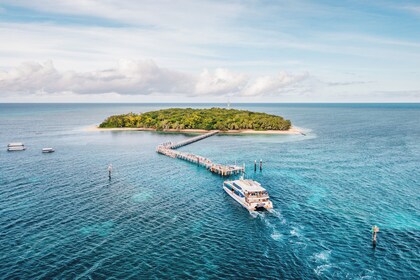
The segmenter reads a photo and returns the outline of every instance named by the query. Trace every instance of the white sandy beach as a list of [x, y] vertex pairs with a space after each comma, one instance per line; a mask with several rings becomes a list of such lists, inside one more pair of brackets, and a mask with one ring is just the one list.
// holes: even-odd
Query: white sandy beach
[[[221, 134], [285, 134], [294, 135], [305, 134], [301, 130], [297, 128], [292, 126], [289, 130], [284, 131], [280, 130], [271, 130], [261, 131], [246, 129], [248, 130], [236, 130], [220, 131]], [[86, 128], [87, 131], [157, 131], [156, 129], [150, 128], [100, 128], [95, 125]], [[166, 129], [161, 132], [184, 133], [205, 133], [209, 132], [208, 130], [192, 129], [183, 129], [179, 130], [173, 129]]]

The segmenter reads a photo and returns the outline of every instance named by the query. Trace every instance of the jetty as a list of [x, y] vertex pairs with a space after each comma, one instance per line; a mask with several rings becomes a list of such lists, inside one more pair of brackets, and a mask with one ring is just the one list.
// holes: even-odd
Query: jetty
[[187, 145], [204, 139], [212, 136], [220, 132], [217, 130], [216, 130], [194, 137], [193, 137], [177, 143], [168, 142], [160, 144], [156, 148], [156, 152], [170, 157], [184, 160], [198, 165], [204, 167], [208, 170], [216, 174], [223, 176], [229, 176], [237, 174], [244, 172], [244, 167], [235, 165], [225, 165], [212, 162], [211, 160], [202, 156], [197, 155], [190, 153], [177, 151], [176, 149]]

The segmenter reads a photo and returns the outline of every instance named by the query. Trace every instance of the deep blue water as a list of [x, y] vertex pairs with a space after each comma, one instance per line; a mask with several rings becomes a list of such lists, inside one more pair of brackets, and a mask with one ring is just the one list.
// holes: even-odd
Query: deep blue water
[[[275, 212], [251, 215], [222, 191], [222, 178], [192, 164], [160, 155], [155, 152], [155, 145], [168, 140], [177, 141], [190, 135], [149, 132], [99, 132], [86, 129], [112, 114], [145, 111], [184, 105], [174, 104], [0, 104], [0, 279], [68, 279], [79, 278], [103, 279], [282, 279], [414, 279], [420, 276], [420, 104], [241, 104], [233, 107], [282, 115], [307, 132], [307, 136], [274, 135], [235, 136], [218, 135], [182, 148], [221, 163], [245, 163], [248, 167], [247, 176], [261, 182], [269, 191], [275, 207]], [[6, 152], [6, 144], [15, 141], [24, 142], [28, 149], [23, 152]], [[372, 250], [370, 228], [374, 223], [380, 227], [377, 250]], [[252, 166], [254, 159], [264, 161], [264, 171], [254, 173]], [[111, 182], [107, 177], [107, 165], [113, 163], [114, 173]], [[52, 154], [41, 154], [41, 148], [51, 146], [57, 150]], [[208, 107], [212, 105], [190, 103], [189, 107]]]

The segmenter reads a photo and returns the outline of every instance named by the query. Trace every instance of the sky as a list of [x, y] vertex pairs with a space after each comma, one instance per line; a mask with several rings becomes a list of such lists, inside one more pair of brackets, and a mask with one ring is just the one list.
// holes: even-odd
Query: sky
[[236, 1], [166, 0], [137, 1], [119, 0], [0, 0], [0, 102], [242, 102], [420, 102], [420, 1], [391, 1], [385, 0], [366, 1], [246, 0]]

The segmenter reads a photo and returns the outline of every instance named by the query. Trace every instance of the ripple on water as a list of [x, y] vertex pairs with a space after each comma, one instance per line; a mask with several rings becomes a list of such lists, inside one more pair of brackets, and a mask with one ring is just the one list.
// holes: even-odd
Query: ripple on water
[[87, 226], [80, 228], [79, 232], [84, 235], [98, 235], [102, 237], [108, 236], [111, 232], [112, 231], [114, 226], [114, 222], [112, 221], [108, 221], [100, 223], [99, 223]]
[[142, 192], [135, 194], [132, 196], [132, 200], [137, 203], [142, 203], [148, 201], [150, 201], [153, 197], [153, 195], [151, 191], [142, 191]]
[[[419, 107], [408, 109], [355, 108], [351, 107], [267, 105], [245, 109], [268, 111], [289, 117], [298, 125], [314, 129], [305, 136], [217, 136], [185, 147], [181, 150], [202, 154], [217, 162], [229, 164], [236, 160], [252, 168], [254, 160], [264, 159], [264, 171], [247, 173], [267, 188], [276, 209], [270, 213], [249, 213], [224, 192], [221, 187], [224, 179], [192, 164], [156, 154], [155, 145], [170, 140], [186, 139], [185, 135], [131, 132], [89, 132], [74, 129], [84, 124], [97, 123], [109, 115], [160, 109], [163, 105], [65, 105], [73, 110], [71, 114], [58, 105], [29, 105], [20, 110], [24, 117], [7, 113], [8, 106], [0, 104], [0, 141], [3, 148], [0, 153], [0, 278], [11, 279], [104, 279], [181, 279], [186, 278], [203, 279], [414, 279], [419, 274], [418, 255], [419, 242], [418, 195], [420, 144]], [[22, 153], [7, 153], [3, 147], [16, 137], [31, 148]], [[378, 248], [372, 251], [369, 231], [373, 223], [381, 227]], [[55, 147], [56, 153], [43, 157], [39, 150], [48, 143]], [[111, 161], [115, 168], [112, 180], [107, 179], [107, 166]], [[32, 109], [41, 108], [34, 119]]]
[[301, 237], [301, 228], [300, 228], [296, 226], [292, 226], [292, 229], [290, 230], [290, 234], [295, 237], [299, 237], [297, 238]]

